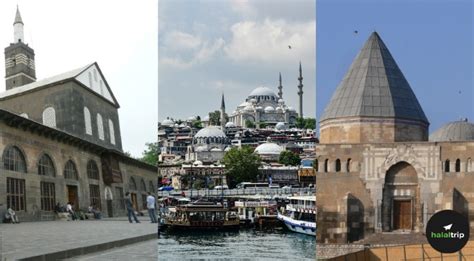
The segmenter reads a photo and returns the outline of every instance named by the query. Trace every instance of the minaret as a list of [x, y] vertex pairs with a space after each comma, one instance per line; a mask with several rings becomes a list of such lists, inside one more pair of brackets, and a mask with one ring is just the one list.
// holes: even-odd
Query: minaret
[[303, 78], [302, 76], [302, 72], [301, 61], [299, 64], [299, 77], [298, 79], [299, 83], [298, 87], [299, 103], [299, 117], [303, 118], [303, 89], [302, 91], [303, 86], [302, 82]]
[[221, 128], [223, 131], [226, 123], [225, 120], [225, 107], [224, 94], [222, 93], [221, 105], [220, 110], [220, 122]]
[[279, 89], [278, 93], [279, 99], [283, 99], [282, 94], [283, 96], [282, 88], [282, 84], [281, 71], [279, 74], [279, 82], [278, 91]]
[[5, 48], [5, 72], [6, 88], [7, 90], [30, 83], [36, 81], [36, 77], [34, 61], [34, 50], [24, 43], [24, 35], [23, 26], [24, 26], [18, 6], [17, 7], [15, 18], [13, 25], [14, 29], [14, 41], [9, 46]]

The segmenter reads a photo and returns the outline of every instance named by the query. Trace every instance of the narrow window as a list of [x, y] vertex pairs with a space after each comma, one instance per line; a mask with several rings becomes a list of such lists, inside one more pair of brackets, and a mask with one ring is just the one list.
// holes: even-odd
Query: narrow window
[[97, 118], [98, 132], [99, 139], [104, 140], [104, 129], [102, 117], [100, 114], [97, 114]]
[[86, 107], [84, 107], [84, 114], [85, 130], [86, 134], [92, 135], [91, 115], [89, 109]]
[[26, 209], [25, 185], [25, 180], [23, 179], [7, 178], [7, 191], [6, 195], [7, 201], [7, 209], [11, 208], [15, 211], [25, 211]]
[[42, 182], [40, 183], [41, 203], [41, 210], [46, 211], [53, 211], [54, 209], [56, 200], [55, 199], [55, 184], [52, 182]]
[[43, 124], [49, 127], [51, 127], [55, 128], [56, 126], [56, 120], [55, 109], [52, 107], [48, 107], [43, 111], [42, 115], [43, 119]]
[[446, 172], [450, 172], [450, 161], [448, 158], [445, 162], [444, 171]]

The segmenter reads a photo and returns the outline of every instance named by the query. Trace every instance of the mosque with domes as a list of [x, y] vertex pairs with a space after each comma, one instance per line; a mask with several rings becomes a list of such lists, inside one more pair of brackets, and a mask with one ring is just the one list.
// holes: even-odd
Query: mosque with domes
[[428, 220], [435, 213], [444, 209], [452, 209], [467, 217], [472, 231], [474, 226], [474, 125], [465, 119], [448, 123], [428, 136], [429, 122], [411, 87], [378, 33], [374, 32], [365, 43], [331, 98], [320, 120], [320, 138], [315, 150], [316, 156], [315, 163], [317, 186], [318, 229], [317, 240], [322, 243], [346, 243], [362, 240], [369, 235], [387, 233], [408, 233], [419, 234], [425, 231]]
[[300, 63], [299, 70], [300, 75], [298, 79], [299, 81], [298, 89], [299, 87], [299, 114], [293, 107], [286, 105], [283, 99], [281, 73], [279, 77], [278, 96], [271, 88], [260, 86], [253, 90], [243, 102], [229, 116], [229, 122], [241, 127], [247, 127], [247, 122], [254, 124], [258, 129], [262, 123], [268, 126], [284, 125], [291, 126], [295, 124], [297, 117], [303, 117], [302, 107], [303, 97], [302, 70]]

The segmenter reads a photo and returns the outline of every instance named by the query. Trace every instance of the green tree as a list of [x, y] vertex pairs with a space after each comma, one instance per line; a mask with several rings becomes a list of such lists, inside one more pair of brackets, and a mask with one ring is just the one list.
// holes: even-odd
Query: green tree
[[279, 163], [286, 165], [295, 166], [296, 166], [300, 165], [301, 161], [301, 159], [299, 155], [291, 151], [282, 151], [280, 154], [279, 159]]
[[201, 120], [195, 120], [192, 122], [192, 126], [195, 128], [201, 129], [202, 128], [202, 124]]
[[142, 158], [138, 159], [149, 164], [152, 165], [156, 166], [158, 162], [159, 149], [158, 142], [153, 142], [155, 143], [146, 143], [147, 148], [143, 151], [142, 156]]
[[247, 119], [246, 121], [245, 119], [245, 124], [246, 128], [255, 128], [255, 126], [254, 122], [251, 122], [253, 121]]
[[308, 118], [306, 119], [305, 120], [305, 129], [315, 129], [316, 127], [316, 119], [314, 118]]
[[254, 154], [254, 149], [248, 146], [244, 146], [240, 148], [233, 147], [224, 155], [223, 162], [225, 165], [227, 175], [227, 179], [230, 187], [235, 187], [235, 185], [241, 182], [255, 182], [259, 174], [259, 168], [261, 164], [261, 160], [259, 156], [255, 152]]
[[[220, 110], [215, 110], [217, 111], [211, 112], [209, 113], [209, 117], [210, 125], [220, 125]], [[226, 122], [224, 122], [224, 124], [227, 123], [229, 118], [228, 117], [227, 113], [224, 113], [224, 117]]]
[[297, 117], [295, 122], [295, 126], [298, 128], [304, 128], [305, 126], [305, 119], [301, 117]]
[[268, 125], [266, 122], [259, 122], [259, 127], [262, 129], [266, 128]]

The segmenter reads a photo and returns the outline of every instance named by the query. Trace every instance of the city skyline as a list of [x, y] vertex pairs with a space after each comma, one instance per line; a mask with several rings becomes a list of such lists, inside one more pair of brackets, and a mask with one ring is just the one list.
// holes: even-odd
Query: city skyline
[[[221, 2], [205, 1], [198, 3], [187, 1], [174, 2], [168, 1], [159, 1], [159, 97], [159, 123], [168, 117], [185, 120], [191, 116], [200, 115], [203, 119], [208, 112], [219, 110], [222, 92], [225, 96], [226, 111], [229, 115], [245, 100], [252, 90], [260, 86], [271, 88], [276, 94], [280, 72], [282, 76], [283, 96], [286, 104], [298, 109], [298, 65], [302, 61], [303, 79], [303, 103], [305, 116], [314, 117], [315, 111], [315, 5], [314, 1], [278, 1], [270, 6], [270, 1], [225, 1]], [[193, 103], [193, 108], [182, 105]]]

